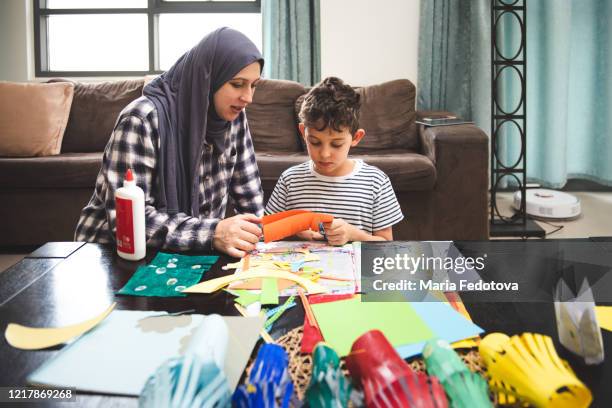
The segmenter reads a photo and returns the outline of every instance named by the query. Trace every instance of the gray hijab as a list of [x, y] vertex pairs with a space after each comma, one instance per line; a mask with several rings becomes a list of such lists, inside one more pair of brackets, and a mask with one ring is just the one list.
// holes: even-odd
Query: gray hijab
[[199, 213], [199, 167], [205, 142], [222, 149], [230, 123], [219, 117], [214, 107], [213, 96], [218, 89], [246, 66], [258, 60], [263, 69], [263, 59], [257, 48], [248, 38], [238, 31], [225, 27], [216, 30], [205, 37], [193, 48], [182, 56], [169, 70], [144, 87], [143, 94], [155, 104], [159, 119], [160, 148], [158, 158], [156, 202], [158, 210], [172, 214], [180, 212], [196, 217]]

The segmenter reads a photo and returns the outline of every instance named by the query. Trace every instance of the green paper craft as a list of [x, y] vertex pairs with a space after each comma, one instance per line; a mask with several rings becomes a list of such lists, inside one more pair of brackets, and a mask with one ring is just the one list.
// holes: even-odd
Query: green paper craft
[[124, 287], [119, 290], [117, 294], [134, 296], [161, 297], [184, 297], [187, 295], [180, 292], [185, 289], [199, 282], [204, 272], [208, 271], [213, 264], [218, 260], [218, 256], [190, 256], [175, 254], [169, 254], [160, 252], [148, 266], [140, 266]]
[[278, 305], [279, 301], [278, 281], [276, 278], [262, 278], [262, 284], [261, 295], [260, 300], [262, 305]]
[[414, 310], [408, 302], [362, 302], [358, 296], [352, 299], [311, 305], [312, 309], [325, 341], [343, 357], [349, 354], [352, 344], [359, 336], [370, 330], [377, 329], [383, 332], [393, 346], [397, 346], [421, 342], [431, 338], [435, 335]]
[[491, 408], [492, 404], [489, 398], [489, 390], [486, 381], [478, 374], [472, 373], [462, 361], [458, 355], [445, 340], [437, 339], [428, 341], [425, 346], [422, 353], [426, 364], [427, 373], [438, 378], [450, 400], [450, 406], [453, 408]]
[[306, 400], [310, 408], [332, 408], [348, 406], [349, 400], [351, 399], [352, 385], [349, 379], [345, 377], [340, 367], [340, 360], [336, 352], [324, 343], [320, 342], [315, 347], [313, 351], [312, 376], [306, 394]]
[[194, 256], [159, 252], [149, 265], [162, 266], [167, 267], [172, 264], [176, 265], [176, 268], [189, 268], [209, 270], [218, 260], [218, 256]]

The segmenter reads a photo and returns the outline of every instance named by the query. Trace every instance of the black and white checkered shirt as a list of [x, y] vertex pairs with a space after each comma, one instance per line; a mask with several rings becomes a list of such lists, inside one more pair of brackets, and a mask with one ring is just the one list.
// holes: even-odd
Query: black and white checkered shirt
[[232, 122], [223, 153], [210, 145], [205, 145], [200, 166], [200, 189], [199, 193], [200, 211], [198, 218], [181, 213], [171, 215], [157, 210], [155, 201], [157, 162], [159, 148], [158, 115], [153, 103], [147, 97], [141, 97], [126, 107], [120, 115], [104, 153], [102, 167], [97, 177], [95, 190], [88, 204], [82, 211], [75, 233], [75, 240], [104, 243], [115, 242], [115, 190], [122, 186], [126, 169], [131, 168], [137, 185], [145, 192], [145, 209], [147, 245], [172, 250], [197, 250], [210, 249], [214, 232], [218, 222], [225, 216], [228, 197], [232, 199], [236, 212], [263, 215], [263, 194], [250, 133], [244, 111]]

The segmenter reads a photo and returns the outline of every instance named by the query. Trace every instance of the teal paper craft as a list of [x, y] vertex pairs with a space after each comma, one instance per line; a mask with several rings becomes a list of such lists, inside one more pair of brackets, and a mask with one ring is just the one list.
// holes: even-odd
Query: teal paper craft
[[145, 266], [140, 266], [124, 287], [120, 289], [117, 293], [122, 295], [158, 297], [185, 297], [181, 290], [196, 284], [201, 280], [203, 273], [209, 270], [212, 266], [218, 260], [218, 256], [191, 256], [176, 254], [171, 254], [159, 252], [149, 265]]

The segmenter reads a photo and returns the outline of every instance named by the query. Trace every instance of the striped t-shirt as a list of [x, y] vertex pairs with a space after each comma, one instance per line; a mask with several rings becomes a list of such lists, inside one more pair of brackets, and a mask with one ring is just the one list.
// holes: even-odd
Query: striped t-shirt
[[404, 218], [388, 177], [379, 169], [360, 160], [354, 160], [354, 170], [346, 176], [332, 177], [321, 175], [315, 171], [312, 160], [292, 167], [282, 173], [268, 202], [265, 209], [266, 214], [274, 213], [294, 209], [304, 209], [316, 212], [328, 213], [349, 223], [369, 233], [389, 227], [399, 222]]

